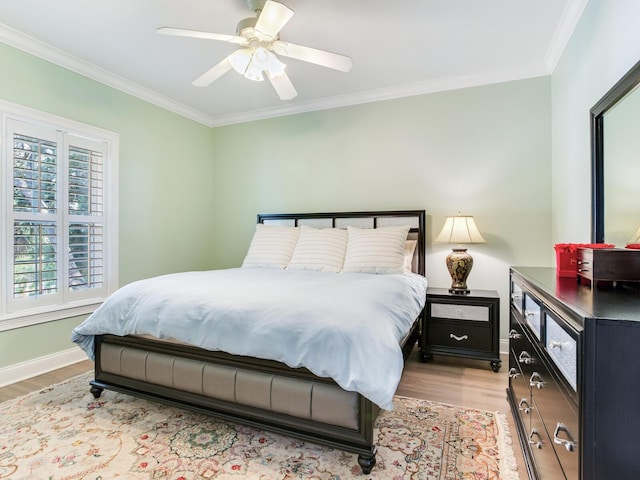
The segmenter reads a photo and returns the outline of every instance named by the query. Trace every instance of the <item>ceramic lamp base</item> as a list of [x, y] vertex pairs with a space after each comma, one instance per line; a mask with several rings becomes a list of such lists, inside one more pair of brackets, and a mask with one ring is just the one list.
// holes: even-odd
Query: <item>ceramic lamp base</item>
[[454, 248], [452, 252], [446, 257], [446, 264], [452, 279], [452, 285], [448, 292], [455, 294], [462, 294], [462, 295], [470, 293], [466, 282], [473, 265], [473, 258], [467, 253], [467, 249], [461, 248]]

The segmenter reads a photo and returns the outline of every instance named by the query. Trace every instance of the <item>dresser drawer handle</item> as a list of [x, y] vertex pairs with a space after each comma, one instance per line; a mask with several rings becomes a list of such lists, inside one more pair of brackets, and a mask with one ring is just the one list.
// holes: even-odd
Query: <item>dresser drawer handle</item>
[[525, 317], [528, 317], [535, 316], [536, 312], [534, 311], [529, 310], [525, 310], [524, 313]]
[[452, 333], [450, 333], [450, 338], [451, 338], [457, 341], [461, 341], [466, 340], [469, 338], [468, 335], [457, 336]]
[[[573, 452], [576, 444], [572, 436], [564, 424], [560, 422], [558, 422], [554, 431], [553, 438], [554, 443], [560, 445], [564, 445], [568, 452]], [[564, 432], [568, 439], [563, 439], [558, 437], [560, 432]]]
[[511, 296], [512, 300], [520, 300], [522, 298], [522, 294], [514, 293]]
[[521, 375], [516, 369], [517, 368], [511, 368], [508, 373], [509, 378], [516, 378]]
[[563, 342], [559, 341], [551, 340], [549, 343], [548, 348], [551, 349], [557, 348], [561, 350], [562, 350], [563, 346]]
[[519, 403], [518, 406], [519, 411], [521, 411], [527, 414], [531, 413], [530, 412], [530, 407], [528, 402], [526, 398], [522, 398]]
[[539, 389], [543, 388], [545, 384], [542, 377], [541, 376], [538, 372], [533, 372], [530, 378], [530, 387], [536, 387]]
[[522, 335], [515, 330], [516, 329], [511, 329], [508, 336], [509, 339], [517, 339], [521, 338]]
[[[542, 438], [540, 434], [537, 430], [537, 429], [533, 428], [530, 433], [529, 436], [529, 443], [536, 446], [536, 448], [541, 449], [542, 447]], [[534, 436], [537, 436], [539, 439], [538, 443], [537, 441], [536, 443], [533, 439]]]
[[533, 363], [533, 359], [530, 354], [526, 351], [522, 351], [518, 357], [519, 364], [520, 363], [529, 364]]

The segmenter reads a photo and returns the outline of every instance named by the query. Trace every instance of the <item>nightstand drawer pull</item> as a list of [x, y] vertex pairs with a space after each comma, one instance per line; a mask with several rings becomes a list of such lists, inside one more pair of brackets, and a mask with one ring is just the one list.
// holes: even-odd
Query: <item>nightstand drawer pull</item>
[[516, 378], [521, 375], [517, 370], [516, 368], [511, 368], [508, 373], [509, 378]]
[[452, 333], [450, 333], [450, 338], [455, 339], [453, 340], [461, 341], [468, 340], [468, 335], [457, 336]]
[[519, 403], [518, 406], [518, 410], [525, 413], [525, 414], [529, 414], [530, 412], [530, 407], [527, 399], [526, 398], [522, 398]]

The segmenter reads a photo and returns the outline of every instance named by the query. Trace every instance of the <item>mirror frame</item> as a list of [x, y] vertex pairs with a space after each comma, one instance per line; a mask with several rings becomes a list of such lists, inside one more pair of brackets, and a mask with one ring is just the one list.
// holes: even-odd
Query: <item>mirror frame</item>
[[595, 243], [604, 243], [605, 231], [604, 204], [605, 196], [604, 173], [604, 115], [624, 98], [640, 84], [640, 60], [591, 108], [591, 140], [592, 174], [592, 209], [591, 240]]

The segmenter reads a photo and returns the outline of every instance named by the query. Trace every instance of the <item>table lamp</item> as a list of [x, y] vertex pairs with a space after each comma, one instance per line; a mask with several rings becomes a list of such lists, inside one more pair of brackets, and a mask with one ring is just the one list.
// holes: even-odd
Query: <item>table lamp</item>
[[470, 291], [467, 287], [466, 281], [473, 265], [473, 259], [466, 249], [462, 247], [462, 244], [476, 243], [487, 243], [478, 230], [474, 221], [473, 216], [461, 215], [459, 212], [457, 216], [447, 217], [445, 224], [442, 230], [434, 242], [458, 244], [446, 258], [446, 264], [452, 279], [452, 284], [449, 293], [467, 295]]

